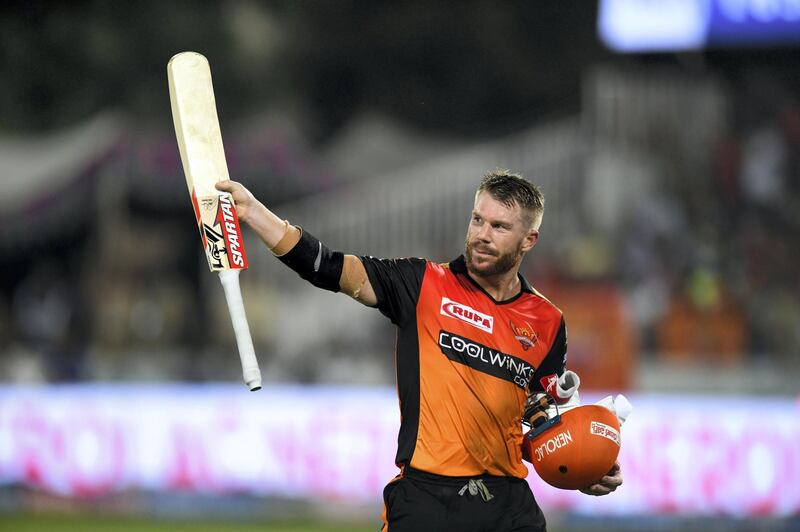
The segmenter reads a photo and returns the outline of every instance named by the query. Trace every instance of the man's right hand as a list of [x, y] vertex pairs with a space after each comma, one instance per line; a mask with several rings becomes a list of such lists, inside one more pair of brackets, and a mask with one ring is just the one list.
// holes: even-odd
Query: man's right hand
[[285, 221], [274, 214], [265, 206], [248, 190], [240, 183], [226, 179], [215, 184], [217, 190], [230, 193], [233, 199], [239, 219], [256, 232], [269, 249], [273, 249], [286, 233], [288, 225]]
[[215, 186], [217, 190], [230, 193], [234, 202], [239, 220], [251, 225], [251, 216], [252, 218], [257, 205], [263, 207], [250, 191], [245, 188], [242, 184], [231, 180], [217, 182]]

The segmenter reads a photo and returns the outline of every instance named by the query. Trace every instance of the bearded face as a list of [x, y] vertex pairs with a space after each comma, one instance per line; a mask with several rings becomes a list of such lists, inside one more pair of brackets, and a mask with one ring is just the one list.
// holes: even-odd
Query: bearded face
[[468, 271], [476, 277], [490, 277], [504, 274], [519, 266], [524, 255], [535, 243], [539, 233], [535, 230], [532, 237], [530, 228], [525, 225], [520, 207], [516, 205], [510, 207], [495, 199], [486, 191], [477, 195], [472, 215], [465, 240], [465, 258]]
[[469, 232], [465, 241], [465, 254], [467, 269], [476, 276], [487, 277], [503, 274], [513, 269], [522, 259], [523, 254], [522, 249], [523, 242], [521, 238], [514, 248], [503, 251], [497, 250], [490, 245], [479, 240], [470, 241], [470, 236]]

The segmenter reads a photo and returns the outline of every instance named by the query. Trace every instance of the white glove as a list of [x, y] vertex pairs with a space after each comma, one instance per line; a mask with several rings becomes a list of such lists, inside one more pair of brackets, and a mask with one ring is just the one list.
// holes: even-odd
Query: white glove
[[627, 398], [624, 395], [620, 394], [614, 398], [610, 395], [600, 400], [596, 404], [607, 408], [613, 412], [617, 417], [622, 426], [632, 411], [633, 407]]
[[[557, 404], [549, 406], [546, 411], [548, 418], [553, 418], [557, 413], [561, 414], [580, 405], [580, 397], [578, 391], [580, 384], [580, 377], [573, 371], [567, 369], [557, 380], [553, 396]], [[536, 400], [545, 394], [540, 393], [535, 396]]]
[[558, 379], [556, 389], [556, 402], [563, 408], [568, 407], [567, 409], [579, 406], [580, 402], [578, 391], [580, 384], [580, 377], [573, 371], [567, 369]]

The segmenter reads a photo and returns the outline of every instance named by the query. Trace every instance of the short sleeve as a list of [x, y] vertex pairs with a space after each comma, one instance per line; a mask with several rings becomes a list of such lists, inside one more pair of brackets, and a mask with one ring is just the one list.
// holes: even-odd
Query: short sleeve
[[550, 393], [553, 391], [547, 389], [552, 382], [548, 377], [556, 376], [560, 376], [566, 371], [567, 347], [567, 331], [565, 321], [562, 315], [558, 331], [552, 344], [550, 349], [540, 365], [535, 371], [530, 386], [530, 391], [535, 392], [546, 392]]
[[359, 257], [365, 268], [369, 280], [377, 299], [377, 308], [394, 323], [399, 326], [403, 326], [416, 316], [416, 307], [420, 292], [426, 266], [426, 260], [420, 258], [380, 259], [373, 257], [363, 256]]

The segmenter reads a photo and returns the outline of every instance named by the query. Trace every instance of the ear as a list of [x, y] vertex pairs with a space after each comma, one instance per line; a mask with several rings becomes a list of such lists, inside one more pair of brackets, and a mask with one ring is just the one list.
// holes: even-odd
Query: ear
[[539, 231], [536, 229], [530, 229], [526, 234], [523, 240], [521, 251], [524, 253], [530, 251], [535, 245], [538, 241], [539, 235]]

